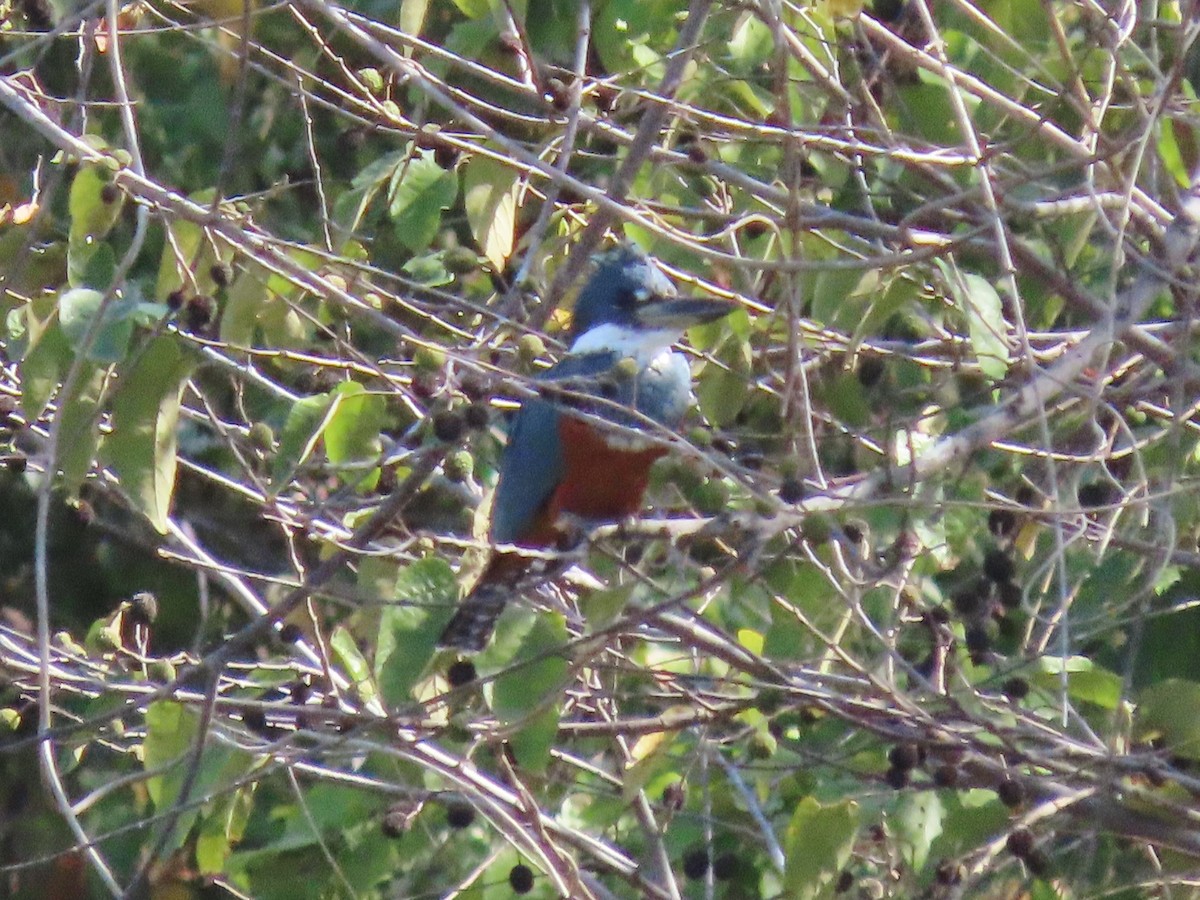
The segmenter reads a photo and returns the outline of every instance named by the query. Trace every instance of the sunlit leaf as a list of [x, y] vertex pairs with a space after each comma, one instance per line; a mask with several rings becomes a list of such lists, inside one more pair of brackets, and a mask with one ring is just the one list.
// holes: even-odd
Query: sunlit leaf
[[431, 244], [440, 226], [442, 211], [453, 203], [458, 193], [457, 174], [444, 170], [434, 161], [432, 152], [422, 151], [396, 167], [390, 183], [388, 195], [388, 210], [398, 239], [412, 251], [419, 252]]
[[486, 156], [480, 155], [472, 158], [464, 167], [464, 198], [467, 217], [476, 242], [484, 255], [498, 271], [503, 269], [513, 250], [518, 193], [520, 182], [517, 171]]
[[195, 362], [174, 336], [164, 335], [153, 340], [137, 358], [133, 367], [119, 378], [112, 416], [112, 429], [104, 443], [104, 456], [124, 491], [160, 533], [165, 533], [176, 473], [177, 428], [183, 388]]
[[272, 489], [279, 490], [291, 480], [294, 473], [313, 453], [328, 422], [332, 416], [337, 399], [334, 395], [327, 393], [301, 399], [294, 404], [281, 433], [272, 469]]
[[848, 800], [824, 806], [811, 796], [802, 799], [794, 811], [787, 827], [785, 849], [786, 864], [784, 882], [787, 896], [801, 900], [825, 895], [849, 860], [858, 828], [858, 804]]
[[548, 763], [558, 726], [558, 697], [568, 673], [568, 663], [562, 649], [567, 640], [566, 625], [560, 616], [540, 615], [536, 620], [507, 669], [495, 679], [492, 697], [493, 709], [503, 722], [516, 728], [510, 742], [515, 756], [522, 767], [534, 772], [542, 772]]
[[374, 669], [384, 703], [392, 707], [412, 701], [411, 692], [436, 650], [437, 639], [452, 613], [458, 598], [458, 584], [453, 572], [445, 561], [435, 557], [427, 557], [404, 568], [396, 581], [395, 602], [383, 608]]

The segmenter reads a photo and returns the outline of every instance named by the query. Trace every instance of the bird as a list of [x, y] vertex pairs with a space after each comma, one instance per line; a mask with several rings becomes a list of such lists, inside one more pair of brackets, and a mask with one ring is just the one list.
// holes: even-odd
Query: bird
[[653, 463], [668, 451], [661, 441], [648, 438], [655, 431], [677, 429], [691, 403], [691, 372], [686, 356], [671, 349], [689, 327], [721, 320], [738, 306], [723, 299], [681, 296], [656, 262], [633, 243], [623, 243], [596, 258], [595, 269], [578, 296], [571, 317], [568, 353], [556, 364], [535, 377], [538, 394], [522, 403], [512, 422], [492, 506], [489, 535], [493, 551], [476, 583], [461, 601], [439, 638], [439, 646], [473, 652], [484, 649], [508, 600], [522, 591], [539, 560], [497, 544], [526, 549], [555, 549], [583, 526], [624, 520], [639, 513]]

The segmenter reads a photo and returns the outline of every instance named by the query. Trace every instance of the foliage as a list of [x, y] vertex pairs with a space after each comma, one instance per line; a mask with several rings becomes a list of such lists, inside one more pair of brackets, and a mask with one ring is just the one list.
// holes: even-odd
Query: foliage
[[[1150, 883], [1185, 895], [1200, 853], [1198, 580], [1197, 225], [1196, 8], [1191, 2], [1120, 7], [1011, 0], [739, 3], [704, 0], [423, 0], [262, 4], [141, 2], [120, 8], [0, 1], [0, 461], [0, 798], [0, 871], [14, 896], [485, 897], [821, 897], [856, 887], [864, 896], [1143, 896]], [[596, 527], [576, 554], [604, 588], [561, 580], [508, 610], [490, 647], [469, 661], [437, 649], [435, 640], [487, 546], [479, 539], [509, 413], [563, 347], [567, 313], [592, 253], [626, 239], [653, 253], [683, 290], [737, 300], [738, 313], [687, 335], [698, 403], [653, 476], [645, 522]]]

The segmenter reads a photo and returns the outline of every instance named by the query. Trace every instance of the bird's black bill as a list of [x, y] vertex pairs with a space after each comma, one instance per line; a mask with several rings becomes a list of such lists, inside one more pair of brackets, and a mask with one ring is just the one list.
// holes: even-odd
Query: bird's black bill
[[677, 297], [651, 300], [646, 302], [639, 307], [636, 314], [639, 325], [650, 328], [675, 329], [685, 329], [698, 325], [713, 322], [733, 312], [738, 306], [735, 302], [708, 298]]

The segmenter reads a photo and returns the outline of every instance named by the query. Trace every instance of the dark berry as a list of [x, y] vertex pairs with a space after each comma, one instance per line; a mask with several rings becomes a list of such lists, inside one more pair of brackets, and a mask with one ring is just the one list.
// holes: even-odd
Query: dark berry
[[898, 769], [911, 770], [919, 764], [920, 758], [919, 748], [912, 744], [899, 744], [890, 748], [887, 757], [891, 767]]
[[411, 381], [411, 389], [413, 394], [417, 397], [423, 399], [428, 399], [434, 396], [437, 392], [439, 385], [439, 379], [437, 374], [433, 372], [425, 371], [415, 374]]
[[477, 672], [474, 663], [469, 660], [458, 660], [449, 666], [446, 673], [447, 679], [452, 688], [457, 688], [471, 683], [477, 679]]
[[951, 603], [956, 613], [963, 619], [972, 619], [977, 618], [985, 612], [988, 596], [988, 587], [986, 583], [975, 582], [954, 592], [951, 597]]
[[834, 891], [837, 894], [845, 893], [850, 890], [854, 883], [854, 876], [852, 872], [848, 870], [844, 870], [840, 872]]
[[1006, 846], [1009, 852], [1017, 858], [1024, 859], [1030, 855], [1034, 848], [1034, 838], [1032, 833], [1028, 828], [1020, 827], [1011, 832], [1006, 839]]
[[500, 33], [497, 39], [500, 47], [507, 52], [512, 53], [519, 53], [522, 49], [522, 44], [519, 35], [511, 31], [505, 31]]
[[214, 263], [209, 270], [209, 274], [216, 287], [223, 288], [227, 287], [231, 279], [231, 273], [230, 269], [227, 265], [220, 263]]
[[720, 436], [714, 436], [712, 440], [712, 446], [715, 451], [723, 455], [732, 457], [736, 451], [736, 445], [726, 437]]
[[309, 695], [311, 688], [307, 682], [303, 681], [296, 681], [291, 685], [289, 694], [291, 702], [296, 705], [304, 705]]
[[805, 491], [803, 483], [799, 479], [790, 478], [784, 480], [779, 487], [778, 496], [781, 501], [788, 504], [793, 504], [801, 502], [804, 499]]
[[1010, 699], [1019, 702], [1029, 695], [1030, 685], [1026, 679], [1019, 677], [1014, 677], [1005, 681], [1002, 687], [1002, 692]]
[[708, 161], [708, 154], [701, 143], [693, 141], [686, 148], [686, 154], [689, 160], [698, 165], [703, 164]]
[[1025, 796], [1025, 791], [1021, 782], [1011, 778], [1006, 778], [997, 787], [997, 793], [1000, 800], [1005, 806], [1011, 809], [1019, 806], [1024, 802]]
[[1049, 859], [1043, 851], [1035, 849], [1024, 860], [1025, 864], [1033, 876], [1044, 880], [1049, 873], [1050, 867]]
[[467, 427], [474, 430], [482, 430], [487, 428], [490, 421], [490, 407], [487, 402], [477, 401], [468, 405], [464, 411], [463, 416]]
[[570, 106], [571, 101], [570, 92], [567, 86], [561, 79], [552, 77], [546, 81], [546, 94], [552, 106], [557, 110], [561, 112], [567, 110]]
[[747, 221], [742, 230], [747, 238], [751, 240], [758, 238], [767, 233], [768, 229], [768, 225], [758, 218]]
[[1006, 581], [997, 585], [997, 595], [1000, 602], [1006, 609], [1014, 609], [1020, 607], [1022, 600], [1022, 591], [1020, 586], [1014, 582], [1010, 581]]
[[967, 649], [973, 656], [987, 653], [991, 647], [991, 637], [983, 623], [976, 623], [967, 628], [965, 634], [965, 642]]
[[459, 385], [461, 392], [471, 401], [478, 401], [485, 398], [491, 389], [487, 379], [474, 372], [465, 374], [461, 377]]
[[962, 866], [959, 862], [952, 860], [943, 860], [938, 865], [935, 872], [935, 876], [939, 884], [950, 886], [958, 884], [962, 878]]
[[1077, 496], [1079, 504], [1082, 508], [1094, 509], [1109, 503], [1109, 491], [1108, 486], [1102, 483], [1091, 483], [1079, 487]]
[[757, 471], [761, 470], [764, 463], [764, 456], [759, 450], [745, 450], [740, 457], [740, 464], [745, 468], [751, 471]]
[[688, 879], [697, 880], [704, 877], [710, 866], [710, 858], [707, 848], [693, 848], [683, 855], [682, 866], [684, 874]]
[[435, 146], [433, 158], [436, 165], [443, 169], [448, 170], [452, 168], [458, 160], [461, 155], [461, 151], [452, 144], [445, 142], [440, 142]]
[[866, 356], [861, 358], [858, 364], [856, 374], [859, 381], [864, 387], [871, 387], [878, 383], [884, 373], [885, 367], [883, 360], [873, 356]]
[[998, 548], [992, 548], [985, 555], [983, 569], [985, 576], [994, 583], [1004, 583], [1011, 580], [1015, 572], [1015, 565], [1011, 556]]
[[681, 781], [670, 783], [664, 787], [662, 795], [662, 804], [669, 810], [674, 811], [678, 811], [682, 809], [686, 800], [686, 785]]
[[166, 299], [166, 304], [170, 310], [176, 311], [180, 309], [184, 304], [186, 296], [185, 292], [181, 287], [170, 292]]
[[1016, 514], [1011, 510], [1006, 508], [994, 509], [989, 512], [987, 526], [990, 533], [997, 538], [1006, 538], [1014, 533], [1016, 526]]
[[216, 310], [216, 303], [212, 297], [205, 295], [195, 295], [186, 302], [184, 313], [184, 321], [187, 328], [193, 331], [200, 331], [207, 327], [213, 320]]
[[27, 468], [28, 462], [27, 456], [23, 452], [17, 451], [7, 456], [5, 463], [6, 468], [11, 472], [18, 474], [25, 472]]
[[934, 606], [926, 614], [929, 623], [936, 625], [947, 625], [950, 621], [950, 613], [944, 606]]
[[951, 764], [944, 764], [937, 767], [933, 773], [933, 780], [936, 786], [940, 788], [953, 788], [957, 786], [959, 780], [960, 774], [958, 767]]
[[135, 594], [131, 597], [129, 610], [131, 619], [134, 623], [148, 626], [154, 622], [158, 614], [158, 602], [156, 596], [150, 592], [143, 591]]
[[888, 785], [897, 790], [907, 787], [910, 782], [911, 770], [902, 768], [893, 767], [888, 769], [885, 775], [885, 780]]
[[244, 725], [252, 731], [260, 734], [266, 730], [266, 721], [265, 714], [261, 708], [247, 708], [242, 711], [242, 720]]
[[875, 18], [881, 22], [894, 22], [898, 20], [904, 12], [905, 6], [905, 0], [873, 0], [872, 9]]
[[596, 106], [599, 111], [603, 113], [611, 112], [615, 107], [619, 98], [619, 90], [615, 87], [609, 84], [601, 83], [597, 83], [593, 95]]
[[721, 881], [731, 880], [737, 877], [740, 869], [740, 861], [738, 855], [732, 852], [726, 852], [717, 856], [712, 863], [712, 867], [714, 879]]
[[1027, 484], [1023, 484], [1016, 490], [1015, 499], [1018, 504], [1025, 507], [1033, 507], [1037, 499], [1037, 492], [1034, 488]]
[[446, 812], [447, 824], [454, 829], [464, 829], [470, 826], [475, 818], [475, 810], [470, 804], [460, 801], [452, 801], [446, 805]]
[[510, 886], [515, 894], [525, 894], [532, 890], [534, 883], [534, 875], [531, 869], [527, 866], [523, 864], [516, 864], [510, 871], [508, 878]]
[[843, 531], [846, 537], [849, 542], [856, 545], [861, 543], [864, 538], [864, 526], [860, 523], [854, 520], [846, 522], [843, 526]]
[[284, 623], [280, 628], [278, 634], [279, 638], [283, 643], [290, 644], [298, 642], [303, 636], [303, 632], [300, 626], [294, 623]]
[[384, 836], [390, 839], [398, 839], [403, 835], [406, 829], [406, 817], [399, 815], [395, 815], [390, 809], [385, 815], [381, 824], [381, 830]]
[[111, 205], [117, 202], [120, 196], [120, 192], [116, 185], [111, 183], [107, 183], [102, 186], [99, 196], [102, 203], [106, 205]]
[[463, 414], [453, 410], [444, 410], [433, 415], [432, 426], [433, 434], [438, 440], [448, 443], [457, 442], [463, 435], [465, 424]]

